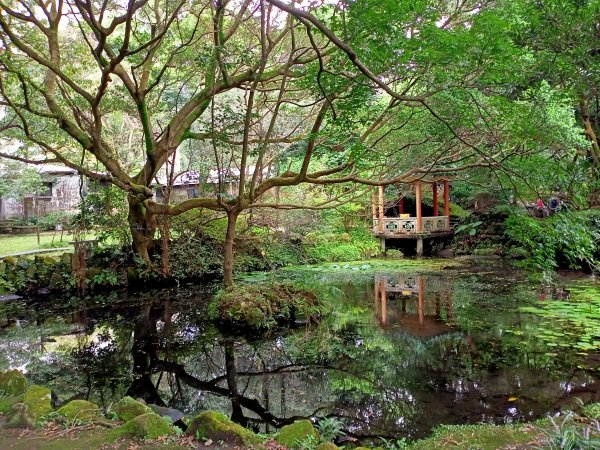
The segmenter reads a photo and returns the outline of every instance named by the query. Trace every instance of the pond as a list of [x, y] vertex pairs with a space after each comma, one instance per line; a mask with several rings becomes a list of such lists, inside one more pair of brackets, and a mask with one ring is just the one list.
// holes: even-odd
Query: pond
[[119, 292], [87, 297], [33, 299], [0, 304], [0, 370], [18, 368], [26, 372], [31, 381], [51, 387], [59, 403], [82, 397], [106, 407], [126, 394], [189, 413], [210, 408], [223, 411], [242, 423], [267, 432], [301, 417], [339, 416], [350, 434], [360, 438], [425, 437], [435, 425], [484, 422], [501, 423], [533, 420], [564, 407], [576, 406], [576, 396], [585, 402], [600, 401], [600, 291], [597, 281], [584, 277], [561, 278], [558, 288], [541, 289], [518, 272], [501, 265], [477, 261], [461, 266], [444, 260], [366, 262], [293, 268], [239, 280], [247, 283], [269, 277], [295, 279], [318, 285], [330, 300], [333, 312], [317, 325], [301, 324], [259, 336], [244, 336], [218, 328], [206, 320], [206, 305], [217, 285], [194, 286], [134, 293]]

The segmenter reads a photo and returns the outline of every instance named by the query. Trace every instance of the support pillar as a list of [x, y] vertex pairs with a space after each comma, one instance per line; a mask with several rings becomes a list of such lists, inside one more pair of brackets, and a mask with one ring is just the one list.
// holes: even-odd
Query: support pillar
[[385, 255], [387, 250], [386, 247], [386, 242], [385, 237], [382, 237], [380, 238], [381, 254]]
[[375, 230], [375, 224], [378, 217], [377, 208], [377, 195], [374, 191], [371, 198], [372, 210], [373, 226], [374, 232]]
[[416, 242], [416, 252], [417, 256], [423, 256], [423, 240], [422, 238], [418, 238]]
[[379, 220], [378, 229], [379, 233], [383, 233], [384, 231], [384, 186], [379, 186], [379, 200], [378, 204], [379, 208]]
[[448, 217], [448, 219], [450, 215], [450, 211], [449, 190], [449, 182], [448, 180], [444, 180], [444, 215]]
[[416, 232], [421, 234], [422, 230], [422, 201], [421, 184], [421, 180], [416, 181], [415, 190], [416, 212], [417, 223], [416, 224]]
[[438, 200], [437, 183], [435, 180], [432, 184], [433, 204], [433, 214], [436, 218], [439, 214], [438, 213]]
[[404, 198], [402, 194], [400, 194], [399, 201], [399, 214], [404, 214]]

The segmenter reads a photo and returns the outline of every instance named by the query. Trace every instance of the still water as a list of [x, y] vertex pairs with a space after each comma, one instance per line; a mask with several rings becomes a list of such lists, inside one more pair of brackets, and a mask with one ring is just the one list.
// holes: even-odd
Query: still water
[[300, 279], [319, 286], [330, 300], [333, 312], [318, 325], [299, 324], [264, 335], [241, 335], [230, 329], [220, 329], [206, 320], [206, 306], [216, 286], [189, 286], [139, 293], [119, 292], [79, 298], [46, 298], [0, 304], [0, 369], [21, 368], [33, 382], [51, 387], [58, 403], [84, 397], [107, 408], [125, 394], [189, 413], [207, 409], [221, 410], [239, 422], [268, 432], [297, 418], [335, 416], [343, 420], [349, 433], [359, 437], [423, 437], [437, 424], [528, 421], [576, 404], [575, 396], [586, 402], [600, 401], [600, 317], [590, 316], [584, 321], [559, 315], [571, 305], [599, 310], [600, 296], [597, 282], [590, 278], [562, 278], [557, 288], [543, 289], [509, 268], [476, 262], [466, 266], [446, 267], [443, 261], [424, 262], [374, 262], [287, 269], [264, 277]]

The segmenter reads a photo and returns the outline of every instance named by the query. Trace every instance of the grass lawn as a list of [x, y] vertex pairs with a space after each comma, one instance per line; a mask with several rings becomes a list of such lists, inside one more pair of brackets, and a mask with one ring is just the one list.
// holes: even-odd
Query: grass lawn
[[0, 256], [26, 251], [56, 247], [70, 247], [69, 241], [73, 239], [72, 235], [63, 234], [63, 242], [60, 241], [60, 232], [57, 232], [53, 244], [52, 241], [54, 232], [42, 232], [40, 235], [40, 245], [37, 244], [37, 238], [35, 234], [27, 235], [0, 235]]

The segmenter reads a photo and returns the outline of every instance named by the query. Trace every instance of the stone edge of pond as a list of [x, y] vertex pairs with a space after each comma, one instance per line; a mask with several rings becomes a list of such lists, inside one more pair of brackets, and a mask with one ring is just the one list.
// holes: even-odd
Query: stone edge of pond
[[[269, 449], [276, 448], [299, 448], [317, 450], [337, 450], [337, 445], [322, 439], [313, 423], [308, 419], [298, 420], [283, 426], [274, 434], [260, 435], [233, 422], [224, 414], [214, 411], [204, 411], [191, 416], [184, 424], [185, 431], [169, 419], [156, 414], [151, 407], [130, 397], [125, 397], [115, 404], [114, 409], [103, 415], [98, 406], [85, 400], [73, 400], [55, 410], [51, 403], [51, 393], [49, 388], [29, 383], [19, 370], [0, 371], [0, 441], [5, 438], [23, 442], [32, 439], [39, 443], [46, 439], [54, 441], [62, 436], [67, 436], [72, 444], [85, 442], [86, 438], [93, 439], [96, 444], [143, 440], [145, 448], [160, 448], [166, 444], [171, 448], [188, 448], [196, 442], [203, 442], [205, 447], [227, 445], [243, 448]], [[355, 450], [380, 449], [400, 450], [404, 449], [425, 450], [443, 448], [473, 448], [489, 449], [541, 447], [576, 430], [583, 440], [586, 434], [584, 427], [592, 429], [590, 439], [600, 438], [600, 430], [597, 422], [600, 418], [600, 403], [583, 406], [580, 416], [567, 411], [561, 418], [549, 418], [526, 424], [493, 425], [489, 424], [457, 425], [443, 425], [435, 429], [430, 437], [410, 443], [405, 440], [380, 440], [370, 447], [358, 446], [358, 442], [344, 443]], [[48, 422], [62, 425], [62, 429], [55, 427], [47, 428]], [[64, 449], [72, 448], [65, 444]]]

